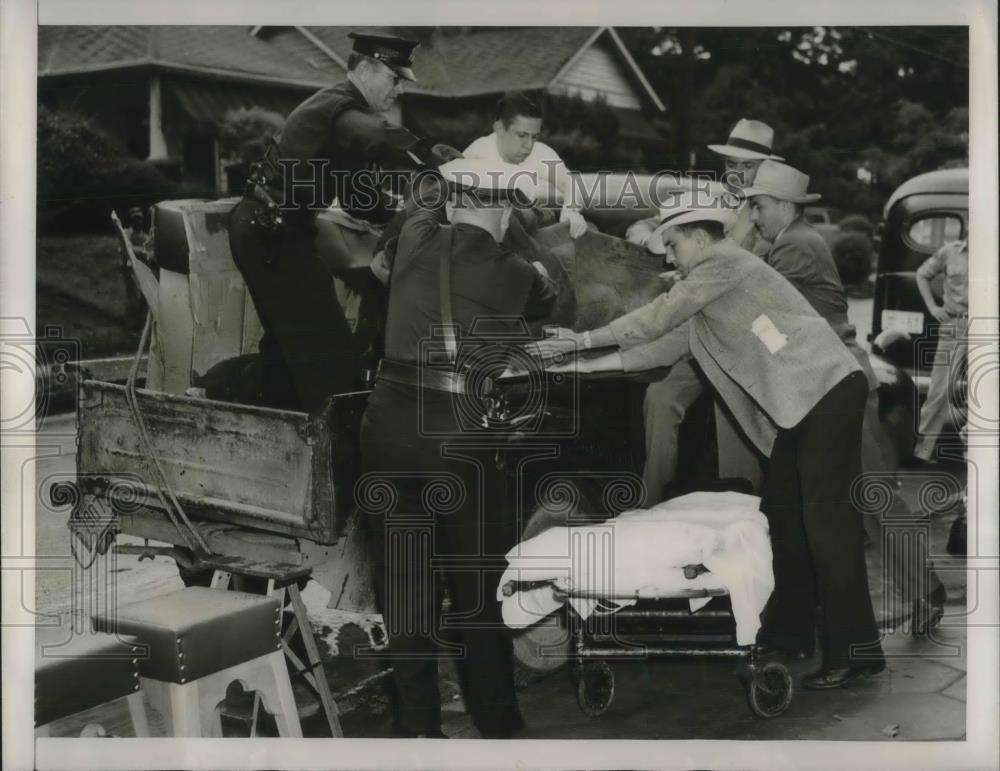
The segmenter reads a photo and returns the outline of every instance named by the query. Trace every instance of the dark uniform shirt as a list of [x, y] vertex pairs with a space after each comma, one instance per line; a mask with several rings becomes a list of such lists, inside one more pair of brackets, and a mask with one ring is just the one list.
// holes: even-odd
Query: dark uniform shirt
[[432, 327], [442, 323], [440, 296], [440, 266], [442, 249], [450, 249], [450, 279], [453, 321], [457, 325], [460, 344], [474, 333], [515, 337], [523, 333], [519, 320], [531, 321], [546, 316], [556, 304], [557, 290], [555, 282], [541, 274], [521, 255], [497, 243], [487, 231], [469, 224], [447, 225], [442, 208], [413, 208], [400, 232], [393, 269], [386, 333], [386, 358], [412, 364], [421, 364], [421, 352], [444, 347], [433, 342]]
[[[266, 170], [272, 195], [286, 210], [285, 222], [292, 227], [312, 227], [310, 210], [327, 208], [336, 197], [342, 208], [353, 216], [375, 223], [386, 223], [393, 215], [396, 203], [379, 186], [378, 171], [383, 170], [410, 170], [422, 164], [412, 155], [419, 146], [419, 139], [405, 128], [390, 123], [370, 107], [354, 84], [349, 81], [316, 93], [293, 110], [276, 140], [276, 146], [268, 152]], [[292, 172], [289, 163], [299, 161]], [[320, 172], [319, 163], [325, 163]]]

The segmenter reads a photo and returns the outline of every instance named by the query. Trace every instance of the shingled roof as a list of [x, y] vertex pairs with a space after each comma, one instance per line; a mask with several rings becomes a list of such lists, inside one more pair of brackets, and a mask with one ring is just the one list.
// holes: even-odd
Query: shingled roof
[[[606, 30], [619, 43], [610, 28], [578, 27], [499, 27], [438, 34], [423, 42], [415, 59], [414, 70], [420, 83], [408, 86], [408, 91], [434, 96], [451, 97], [466, 97], [497, 93], [509, 89], [529, 90], [543, 89], [550, 85], [586, 44]], [[308, 31], [341, 60], [346, 60], [353, 45], [347, 34], [353, 29], [344, 27], [307, 27]], [[646, 97], [662, 110], [662, 105], [626, 53], [627, 67], [640, 82], [640, 91], [648, 89]], [[370, 28], [384, 33], [406, 35], [406, 29], [392, 27]]]
[[[408, 89], [416, 93], [452, 97], [463, 97], [493, 93], [514, 87], [526, 90], [545, 88], [571, 58], [594, 34], [595, 28], [575, 27], [529, 27], [474, 30], [459, 34], [439, 34], [421, 44], [415, 59], [414, 70], [420, 82]], [[310, 31], [335, 53], [345, 59], [351, 50], [351, 41], [347, 36], [351, 29], [339, 27], [308, 27]], [[378, 28], [382, 32], [400, 34], [406, 31], [395, 28]]]
[[[352, 47], [348, 27], [311, 27], [181, 26], [39, 26], [38, 75], [44, 77], [144, 66], [266, 83], [318, 87], [329, 84], [333, 73], [342, 72]], [[426, 36], [413, 67], [420, 82], [407, 88], [417, 94], [457, 98], [490, 94], [512, 89], [533, 90], [547, 88], [590, 40], [607, 31], [615, 45], [621, 45], [611, 28], [575, 27], [500, 27], [440, 32]], [[620, 46], [630, 71], [649, 101], [662, 110], [661, 103], [624, 49]], [[395, 34], [408, 34], [399, 27], [369, 28]]]
[[152, 66], [162, 69], [199, 73], [234, 79], [298, 86], [321, 87], [328, 83], [321, 73], [305, 59], [289, 56], [281, 49], [251, 35], [247, 26], [39, 26], [38, 73], [40, 77], [85, 73], [132, 67]]

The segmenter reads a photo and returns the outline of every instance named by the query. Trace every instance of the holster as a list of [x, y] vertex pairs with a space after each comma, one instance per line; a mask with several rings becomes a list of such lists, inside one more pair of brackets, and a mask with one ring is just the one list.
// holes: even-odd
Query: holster
[[282, 212], [267, 189], [267, 181], [261, 161], [251, 165], [250, 172], [246, 181], [243, 195], [245, 199], [259, 205], [255, 209], [254, 223], [265, 230], [272, 233], [277, 231], [283, 225]]

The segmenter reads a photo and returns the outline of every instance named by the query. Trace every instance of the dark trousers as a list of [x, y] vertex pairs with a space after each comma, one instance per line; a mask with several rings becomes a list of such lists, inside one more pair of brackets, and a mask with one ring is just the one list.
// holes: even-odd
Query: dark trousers
[[[862, 373], [853, 373], [828, 392], [796, 427], [779, 430], [771, 455], [763, 487], [761, 509], [769, 520], [776, 586], [765, 610], [761, 641], [789, 648], [812, 649], [817, 605], [822, 607], [824, 666], [840, 667], [867, 662], [882, 656], [867, 579], [861, 514], [851, 500], [851, 486], [861, 474], [860, 451], [862, 420], [868, 385]], [[853, 646], [865, 646], [865, 651], [852, 653]]]
[[358, 389], [360, 369], [350, 329], [336, 298], [331, 276], [314, 253], [312, 234], [306, 230], [281, 229], [272, 234], [251, 222], [256, 204], [243, 201], [231, 212], [229, 234], [232, 256], [248, 287], [264, 331], [260, 346], [264, 396], [270, 405], [313, 412], [318, 410], [329, 395]]
[[[376, 584], [389, 639], [389, 658], [394, 674], [398, 726], [404, 735], [433, 734], [441, 730], [438, 657], [451, 657], [456, 664], [467, 711], [484, 738], [505, 738], [520, 725], [513, 675], [511, 635], [503, 623], [495, 591], [506, 563], [504, 556], [514, 542], [514, 525], [503, 504], [503, 481], [496, 468], [494, 449], [471, 446], [455, 429], [449, 395], [427, 391], [420, 398], [416, 388], [380, 381], [371, 395], [362, 425], [362, 474], [357, 496], [372, 537]], [[441, 615], [444, 590], [450, 598], [450, 611]], [[418, 411], [425, 416], [423, 431], [417, 428]]]

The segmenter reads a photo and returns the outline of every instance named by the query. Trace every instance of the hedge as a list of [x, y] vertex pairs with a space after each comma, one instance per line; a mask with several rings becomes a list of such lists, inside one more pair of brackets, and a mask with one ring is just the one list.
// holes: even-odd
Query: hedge
[[833, 243], [831, 250], [842, 281], [845, 285], [858, 284], [864, 283], [868, 278], [871, 271], [874, 252], [872, 241], [867, 235], [859, 232], [845, 232], [837, 237]]
[[160, 200], [181, 197], [204, 191], [185, 190], [180, 184], [172, 180], [155, 164], [132, 157], [120, 141], [84, 116], [71, 112], [54, 111], [40, 105], [38, 111], [38, 181], [37, 194], [39, 231], [49, 233], [108, 232], [110, 212], [115, 209], [122, 219], [131, 206], [148, 207]]

